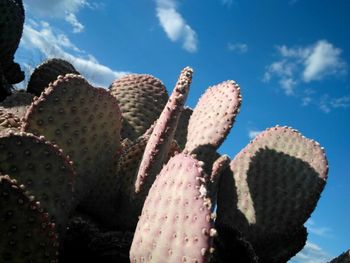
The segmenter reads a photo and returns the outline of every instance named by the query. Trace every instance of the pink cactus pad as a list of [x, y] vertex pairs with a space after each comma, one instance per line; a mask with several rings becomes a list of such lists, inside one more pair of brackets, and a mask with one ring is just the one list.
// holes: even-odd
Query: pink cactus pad
[[130, 261], [134, 263], [141, 262], [207, 262], [211, 249], [212, 238], [217, 233], [212, 227], [211, 204], [210, 200], [206, 197], [207, 192], [205, 185], [207, 178], [201, 167], [201, 163], [192, 157], [183, 153], [177, 155], [171, 159], [158, 176], [151, 189], [144, 205], [141, 216], [136, 229], [130, 252]]
[[225, 81], [208, 89], [200, 99], [195, 108], [192, 115], [191, 115], [188, 127], [187, 142], [185, 148], [188, 152], [191, 152], [201, 145], [210, 145], [216, 148], [218, 148], [225, 138], [232, 126], [235, 118], [239, 111], [241, 102], [240, 87], [233, 81]]
[[[146, 192], [149, 189], [154, 179], [161, 169], [170, 149], [171, 145], [181, 113], [189, 91], [189, 87], [191, 83], [193, 71], [191, 68], [187, 67], [182, 70], [172, 94], [169, 99], [160, 116], [156, 123], [150, 138], [147, 144], [138, 173], [135, 185], [136, 192], [140, 192], [143, 184]], [[147, 177], [148, 184], [145, 183]]]

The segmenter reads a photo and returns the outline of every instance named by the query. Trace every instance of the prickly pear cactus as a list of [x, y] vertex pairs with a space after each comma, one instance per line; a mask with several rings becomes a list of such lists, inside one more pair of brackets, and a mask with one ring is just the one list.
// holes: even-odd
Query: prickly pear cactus
[[142, 135], [154, 122], [158, 118], [168, 99], [168, 95], [164, 85], [160, 80], [150, 75], [142, 74], [131, 74], [116, 80], [110, 85], [110, 92], [117, 100], [121, 110], [123, 118], [123, 127], [121, 133], [122, 138], [128, 138], [133, 140]]
[[0, 45], [0, 68], [9, 84], [14, 84], [19, 82], [24, 79], [24, 74], [21, 70], [18, 64], [13, 61], [15, 52], [17, 49], [22, 35], [24, 20], [24, 11], [23, 4], [21, 0], [0, 0], [0, 34], [1, 38]]
[[73, 65], [66, 61], [62, 59], [52, 58], [54, 59], [48, 59], [38, 66], [35, 69], [31, 75], [27, 88], [27, 92], [39, 96], [44, 89], [48, 87], [50, 83], [56, 80], [59, 75], [65, 75], [69, 73], [75, 74], [79, 75], [79, 72], [75, 69]]
[[165, 259], [168, 262], [208, 262], [211, 253], [211, 249], [213, 238], [216, 234], [213, 224], [211, 212], [211, 203], [207, 196], [205, 181], [208, 179], [201, 167], [201, 163], [190, 156], [183, 154], [178, 154], [170, 160], [166, 166], [161, 171], [153, 185], [145, 202], [140, 219], [137, 226], [130, 252], [130, 261], [135, 263], [140, 262], [159, 262]]

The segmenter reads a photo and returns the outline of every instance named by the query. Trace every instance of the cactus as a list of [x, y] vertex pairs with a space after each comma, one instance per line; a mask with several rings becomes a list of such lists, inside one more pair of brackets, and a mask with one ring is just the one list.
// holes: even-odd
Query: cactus
[[147, 193], [156, 176], [160, 172], [163, 162], [168, 154], [170, 149], [171, 143], [174, 137], [178, 122], [189, 91], [189, 87], [191, 83], [193, 70], [187, 67], [182, 70], [173, 92], [159, 117], [148, 142], [146, 146], [144, 156], [141, 161], [135, 185], [135, 191], [140, 192], [142, 187]]
[[77, 72], [73, 65], [66, 61], [62, 59], [52, 58], [54, 59], [49, 59], [45, 61], [34, 69], [34, 70], [30, 77], [27, 87], [27, 92], [35, 95], [40, 97], [41, 92], [43, 92], [45, 88], [47, 88], [51, 82], [55, 81], [59, 75], [65, 75], [69, 73], [75, 74], [79, 75], [79, 72]]
[[347, 250], [347, 251], [343, 253], [336, 258], [335, 258], [329, 262], [332, 263], [346, 263], [350, 262], [350, 250]]
[[166, 258], [168, 262], [206, 262], [210, 255], [213, 236], [216, 232], [212, 225], [213, 223], [211, 215], [211, 203], [206, 194], [206, 188], [205, 183], [208, 177], [204, 174], [199, 162], [190, 156], [184, 154], [180, 154], [173, 157], [162, 170], [153, 184], [146, 199], [130, 251], [130, 262], [151, 262]]
[[123, 118], [123, 127], [121, 133], [122, 138], [128, 138], [133, 140], [142, 135], [154, 122], [156, 120], [163, 109], [168, 98], [168, 95], [164, 85], [160, 80], [150, 75], [140, 74], [132, 74], [121, 78], [113, 82], [110, 87], [110, 92], [117, 100], [120, 106]]
[[[9, 84], [13, 84], [21, 82], [24, 78], [24, 74], [21, 70], [19, 65], [13, 61], [15, 52], [17, 49], [22, 35], [24, 20], [24, 11], [23, 4], [21, 0], [0, 0], [0, 34], [1, 38], [0, 47], [0, 71], [4, 76], [6, 80]], [[0, 83], [0, 87], [2, 86]]]
[[[323, 150], [319, 144], [302, 136], [299, 132], [287, 127], [272, 127], [261, 133], [232, 160], [226, 155], [217, 152], [232, 127], [241, 105], [240, 87], [234, 81], [228, 80], [208, 88], [193, 110], [184, 105], [192, 79], [192, 69], [184, 68], [170, 98], [162, 82], [153, 76], [141, 74], [131, 74], [114, 81], [111, 85], [109, 91], [91, 86], [69, 63], [60, 59], [51, 59], [38, 66], [31, 77], [26, 90], [35, 93], [38, 98], [25, 92], [16, 92], [0, 103], [0, 214], [2, 222], [0, 226], [0, 260], [19, 262], [28, 261], [34, 262], [99, 261], [128, 262], [187, 262], [285, 262], [305, 246], [307, 231], [303, 225], [315, 208], [327, 180], [328, 164]], [[1, 43], [0, 59], [0, 97], [10, 94], [12, 81], [18, 80], [19, 66], [13, 62], [13, 55], [17, 47], [24, 17], [21, 0], [0, 0], [0, 33], [8, 33]]]
[[50, 223], [47, 214], [43, 212], [39, 202], [32, 195], [28, 195], [24, 186], [18, 183], [7, 175], [0, 175], [0, 202], [1, 212], [0, 217], [1, 221], [0, 228], [0, 254], [2, 262], [36, 262], [40, 263], [49, 262], [57, 262], [58, 250], [58, 244], [54, 224]]

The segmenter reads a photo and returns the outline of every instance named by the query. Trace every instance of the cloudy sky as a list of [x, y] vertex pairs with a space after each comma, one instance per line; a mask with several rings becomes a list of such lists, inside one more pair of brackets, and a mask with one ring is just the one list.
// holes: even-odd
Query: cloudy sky
[[233, 156], [261, 131], [276, 124], [291, 126], [300, 131], [307, 137], [315, 139], [324, 146], [330, 163], [330, 170], [328, 184], [311, 219], [307, 223], [310, 238], [302, 251], [291, 262], [324, 262], [347, 249], [350, 243], [350, 229], [348, 222], [350, 215], [350, 197], [349, 193], [350, 179], [350, 139], [350, 79], [349, 74], [350, 52], [350, 2], [346, 0], [284, 0], [249, 1], [237, 0], [213, 0], [209, 1], [191, 0], [104, 0], [24, 0], [26, 11], [26, 21], [20, 47], [15, 58], [28, 73], [46, 57], [61, 57], [69, 61], [96, 86], [108, 87], [113, 80], [129, 72], [151, 74], [163, 80], [168, 89], [172, 88], [181, 69], [188, 65], [194, 68], [195, 73], [188, 104], [193, 107], [200, 96], [207, 87], [228, 79], [235, 79], [241, 86], [243, 98], [242, 110], [233, 129], [220, 151]]

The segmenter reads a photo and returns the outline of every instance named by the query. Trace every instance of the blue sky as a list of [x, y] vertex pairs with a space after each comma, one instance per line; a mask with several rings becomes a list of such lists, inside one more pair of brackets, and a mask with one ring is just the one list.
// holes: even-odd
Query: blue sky
[[350, 52], [350, 2], [346, 0], [289, 0], [244, 1], [240, 0], [133, 0], [104, 1], [74, 0], [24, 0], [26, 8], [26, 22], [22, 40], [15, 58], [28, 73], [46, 57], [61, 57], [68, 60], [95, 85], [106, 87], [115, 79], [128, 72], [151, 74], [161, 79], [170, 91], [173, 86], [181, 69], [188, 65], [195, 69], [193, 82], [187, 104], [193, 108], [198, 99], [207, 87], [228, 79], [235, 79], [241, 86], [243, 98], [242, 110], [230, 134], [219, 151], [232, 157], [260, 131], [277, 124], [290, 126], [300, 131], [307, 137], [315, 139], [325, 148], [330, 164], [329, 180], [316, 209], [308, 223], [309, 239], [304, 249], [291, 262], [325, 262], [350, 247], [350, 228], [348, 224], [350, 216], [349, 174], [350, 124], [350, 81], [349, 74]]

